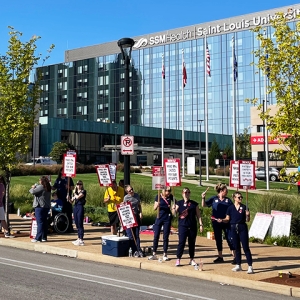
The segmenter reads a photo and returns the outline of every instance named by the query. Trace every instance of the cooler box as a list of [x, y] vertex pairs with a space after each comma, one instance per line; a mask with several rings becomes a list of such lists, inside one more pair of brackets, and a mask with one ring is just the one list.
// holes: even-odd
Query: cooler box
[[129, 238], [127, 237], [119, 237], [116, 235], [111, 235], [107, 236], [102, 236], [102, 254], [107, 255], [118, 257], [124, 256], [128, 256], [129, 252]]

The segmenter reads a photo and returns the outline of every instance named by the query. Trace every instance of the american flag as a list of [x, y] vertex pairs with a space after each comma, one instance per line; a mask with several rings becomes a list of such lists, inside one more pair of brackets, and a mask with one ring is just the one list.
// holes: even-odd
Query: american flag
[[164, 62], [162, 62], [162, 79], [165, 79], [165, 69]]
[[183, 76], [183, 87], [185, 87], [187, 83], [187, 77], [186, 68], [184, 60], [183, 61], [183, 72], [182, 70], [183, 74], [182, 72]]
[[234, 82], [235, 81], [236, 81], [238, 77], [238, 65], [235, 53], [234, 51], [233, 69]]
[[206, 67], [207, 75], [210, 76], [211, 76], [210, 61], [210, 55], [209, 51], [208, 44], [206, 44]]

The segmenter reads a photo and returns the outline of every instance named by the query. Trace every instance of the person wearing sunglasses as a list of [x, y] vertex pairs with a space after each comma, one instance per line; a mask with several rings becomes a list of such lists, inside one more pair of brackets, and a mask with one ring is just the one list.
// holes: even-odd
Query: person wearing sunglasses
[[135, 216], [138, 226], [132, 228], [126, 229], [126, 233], [129, 239], [130, 245], [134, 257], [144, 257], [144, 254], [140, 246], [140, 229], [142, 217], [142, 210], [140, 196], [136, 193], [131, 185], [126, 185], [125, 188], [126, 193], [127, 193], [124, 198], [124, 202], [128, 202], [131, 203], [133, 213]]
[[156, 195], [154, 205], [154, 210], [158, 211], [156, 220], [153, 226], [154, 235], [153, 244], [153, 255], [148, 257], [149, 260], [156, 260], [157, 258], [156, 253], [158, 245], [161, 229], [163, 226], [163, 261], [168, 261], [170, 260], [167, 255], [171, 225], [172, 218], [171, 207], [173, 200], [173, 196], [171, 193], [171, 187], [165, 187], [162, 191], [160, 195]]
[[196, 266], [197, 264], [194, 259], [195, 253], [195, 246], [197, 234], [197, 218], [200, 226], [200, 232], [203, 232], [203, 225], [199, 207], [197, 202], [190, 199], [190, 190], [187, 188], [183, 188], [182, 195], [183, 199], [178, 201], [172, 208], [175, 214], [178, 213], [178, 232], [179, 240], [177, 250], [177, 258], [175, 266], [180, 266], [180, 260], [181, 260], [186, 242], [186, 239], [188, 239], [188, 243], [189, 253], [190, 260], [189, 265]]
[[71, 200], [74, 204], [73, 213], [76, 226], [78, 234], [78, 239], [72, 243], [77, 246], [84, 246], [84, 240], [83, 242], [84, 232], [83, 222], [84, 216], [84, 206], [86, 202], [86, 191], [84, 188], [83, 183], [80, 179], [76, 184], [76, 185], [73, 196]]
[[247, 274], [253, 274], [252, 259], [252, 255], [249, 246], [249, 242], [248, 227], [246, 223], [250, 221], [250, 213], [246, 205], [242, 204], [242, 200], [243, 198], [241, 192], [235, 192], [233, 195], [234, 205], [228, 207], [225, 219], [218, 219], [217, 222], [222, 223], [230, 223], [231, 229], [231, 234], [233, 241], [234, 246], [236, 250], [236, 266], [231, 270], [235, 272], [242, 271], [241, 264], [241, 243], [243, 248], [246, 258], [248, 265], [248, 269]]
[[227, 197], [228, 190], [226, 184], [220, 182], [215, 188], [217, 195], [212, 197], [205, 201], [206, 192], [202, 192], [202, 207], [212, 207], [212, 215], [211, 217], [213, 230], [218, 253], [218, 257], [212, 262], [217, 263], [224, 263], [223, 254], [223, 239], [222, 234], [224, 231], [225, 238], [233, 256], [232, 264], [236, 264], [234, 247], [231, 239], [230, 232], [230, 228], [229, 224], [216, 222], [216, 219], [224, 219], [226, 216], [227, 208], [233, 205], [233, 203], [231, 199]]

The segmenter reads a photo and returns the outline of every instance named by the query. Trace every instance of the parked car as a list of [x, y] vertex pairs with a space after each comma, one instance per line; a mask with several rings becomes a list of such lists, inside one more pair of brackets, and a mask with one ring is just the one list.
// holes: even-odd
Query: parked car
[[[280, 174], [279, 170], [273, 167], [269, 167], [269, 177], [270, 181], [278, 181], [279, 179]], [[255, 171], [255, 175], [257, 179], [265, 179], [266, 175], [266, 172], [264, 167], [258, 167]]]
[[57, 164], [57, 162], [52, 160], [51, 158], [47, 157], [40, 157], [33, 159], [32, 157], [31, 161], [25, 164], [26, 165], [55, 165]]

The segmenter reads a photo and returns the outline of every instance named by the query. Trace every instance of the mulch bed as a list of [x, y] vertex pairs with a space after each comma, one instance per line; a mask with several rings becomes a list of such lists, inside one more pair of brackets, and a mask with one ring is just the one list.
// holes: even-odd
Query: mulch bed
[[259, 281], [267, 282], [275, 284], [288, 285], [286, 286], [300, 287], [300, 275], [294, 274], [290, 275], [290, 278], [287, 274], [283, 274], [282, 277], [277, 276], [275, 277], [264, 279]]

